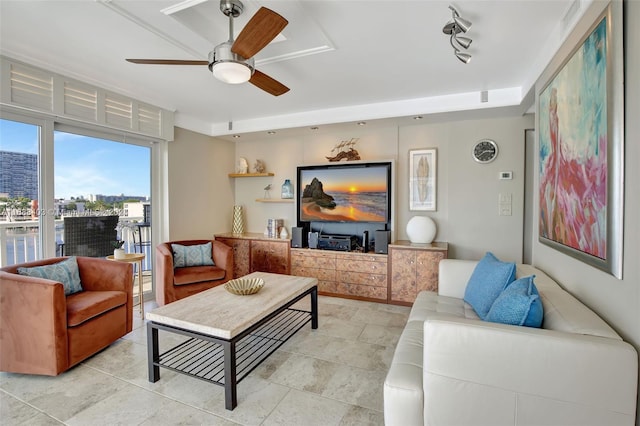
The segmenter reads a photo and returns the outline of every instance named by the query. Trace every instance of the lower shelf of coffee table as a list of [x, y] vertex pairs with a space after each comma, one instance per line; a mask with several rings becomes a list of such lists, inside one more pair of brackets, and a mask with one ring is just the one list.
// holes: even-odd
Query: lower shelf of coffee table
[[[294, 309], [286, 309], [265, 324], [239, 340], [236, 344], [236, 382], [242, 380], [272, 353], [288, 340], [298, 331], [311, 321], [311, 312]], [[224, 369], [224, 354], [222, 345], [207, 339], [208, 335], [201, 337], [192, 337], [178, 345], [160, 354], [158, 365], [185, 374], [223, 386], [225, 382]], [[187, 333], [193, 336], [194, 333]]]

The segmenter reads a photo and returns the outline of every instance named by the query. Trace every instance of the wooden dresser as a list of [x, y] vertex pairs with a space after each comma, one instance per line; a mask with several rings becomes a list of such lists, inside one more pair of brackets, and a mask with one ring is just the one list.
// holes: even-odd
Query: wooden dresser
[[291, 275], [317, 278], [319, 294], [382, 302], [387, 302], [388, 294], [388, 259], [387, 255], [368, 253], [348, 252], [295, 248], [291, 250]]
[[290, 274], [290, 239], [269, 238], [260, 233], [247, 233], [241, 234], [225, 233], [215, 235], [215, 239], [224, 243], [233, 248], [234, 252], [234, 278], [238, 278], [257, 271], [284, 274]]
[[396, 241], [389, 245], [390, 278], [389, 302], [406, 305], [412, 305], [418, 293], [423, 290], [438, 291], [438, 270], [440, 260], [448, 258], [448, 242], [434, 242], [430, 244], [413, 244], [408, 241]]
[[412, 244], [408, 241], [396, 241], [389, 245], [389, 255], [382, 254], [323, 250], [303, 248], [290, 248], [290, 239], [269, 238], [257, 233], [234, 234], [233, 233], [216, 234], [214, 238], [232, 247], [234, 251], [234, 278], [242, 277], [252, 272], [259, 271], [317, 278], [319, 294], [411, 306], [419, 292], [423, 290], [438, 291], [438, 265], [440, 260], [448, 257], [448, 242], [435, 242], [431, 244]]

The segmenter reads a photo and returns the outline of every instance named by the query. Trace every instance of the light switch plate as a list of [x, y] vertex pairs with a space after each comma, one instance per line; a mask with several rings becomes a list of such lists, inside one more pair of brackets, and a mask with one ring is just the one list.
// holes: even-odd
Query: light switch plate
[[511, 216], [512, 214], [512, 209], [511, 205], [507, 204], [503, 204], [499, 206], [499, 215], [502, 216]]

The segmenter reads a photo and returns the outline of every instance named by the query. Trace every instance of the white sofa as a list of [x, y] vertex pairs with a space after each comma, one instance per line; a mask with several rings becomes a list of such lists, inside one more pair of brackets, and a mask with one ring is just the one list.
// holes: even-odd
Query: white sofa
[[440, 262], [438, 292], [421, 292], [415, 301], [405, 328], [399, 340], [384, 386], [384, 417], [386, 426], [445, 425], [630, 425], [635, 424], [638, 357], [636, 351], [596, 314], [567, 292], [542, 271], [529, 265], [517, 265], [516, 278], [535, 274], [535, 283], [543, 303], [544, 317], [541, 329], [492, 323], [480, 320], [471, 307], [462, 300], [467, 282], [478, 262], [448, 259]]

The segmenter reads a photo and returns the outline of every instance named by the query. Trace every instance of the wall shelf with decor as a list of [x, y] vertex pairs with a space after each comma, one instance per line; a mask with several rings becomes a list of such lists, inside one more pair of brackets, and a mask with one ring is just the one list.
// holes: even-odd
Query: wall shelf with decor
[[274, 199], [268, 198], [260, 198], [255, 200], [256, 202], [269, 203], [292, 203], [295, 201], [292, 199], [284, 199], [272, 198]]
[[267, 177], [274, 176], [274, 173], [270, 172], [265, 172], [263, 173], [229, 173], [228, 176], [233, 178], [240, 177]]

